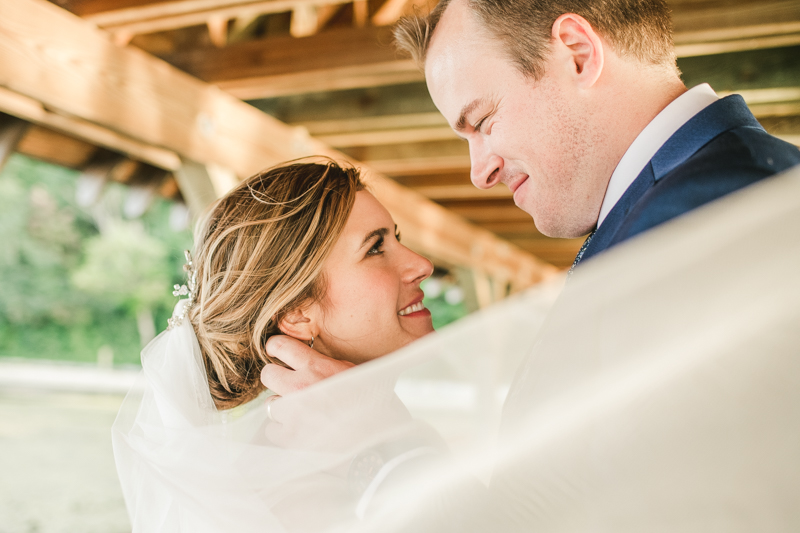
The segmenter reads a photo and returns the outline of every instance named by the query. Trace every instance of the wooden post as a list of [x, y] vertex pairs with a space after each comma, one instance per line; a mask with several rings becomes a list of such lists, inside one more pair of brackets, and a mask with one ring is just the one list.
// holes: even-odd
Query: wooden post
[[186, 202], [194, 218], [197, 217], [205, 211], [205, 209], [217, 199], [217, 194], [214, 188], [213, 182], [205, 165], [192, 160], [184, 159], [182, 165], [174, 174]]
[[17, 146], [25, 134], [29, 126], [29, 123], [18, 118], [0, 113], [0, 172], [9, 158], [15, 151]]

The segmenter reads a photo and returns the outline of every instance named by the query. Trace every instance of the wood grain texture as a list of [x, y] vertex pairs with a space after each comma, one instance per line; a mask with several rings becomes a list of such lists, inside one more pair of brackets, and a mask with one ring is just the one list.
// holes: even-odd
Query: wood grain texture
[[[43, 0], [17, 0], [0, 3], [0, 86], [39, 103], [51, 113], [73, 117], [150, 146], [173, 151], [183, 159], [225, 167], [242, 177], [279, 162], [311, 154], [327, 155], [339, 159], [346, 157], [309, 137], [304, 129], [287, 126], [233, 97], [137, 49], [113, 45], [108, 34], [85, 21]], [[554, 268], [489, 232], [476, 227], [419, 194], [365, 168], [373, 193], [392, 213], [413, 248], [444, 263], [470, 266], [498, 279], [508, 279], [520, 288], [531, 284], [554, 272]]]
[[[300, 39], [277, 37], [242, 43], [219, 50], [199, 49], [167, 57], [171, 63], [244, 99], [262, 98], [315, 91], [338, 90], [359, 87], [373, 87], [422, 80], [422, 75], [411, 61], [399, 55], [393, 48], [389, 27], [366, 27], [362, 28], [341, 28]], [[800, 4], [795, 0], [759, 0], [719, 4], [678, 2], [673, 5], [676, 52], [679, 57], [722, 54], [738, 51], [790, 46], [800, 44]]]

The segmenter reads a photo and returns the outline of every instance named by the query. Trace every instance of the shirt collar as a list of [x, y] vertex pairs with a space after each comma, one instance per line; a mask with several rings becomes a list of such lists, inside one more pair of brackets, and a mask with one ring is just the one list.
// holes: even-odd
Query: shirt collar
[[597, 226], [599, 227], [614, 206], [660, 148], [682, 126], [698, 113], [719, 99], [709, 84], [701, 84], [684, 93], [669, 104], [647, 125], [632, 143], [619, 162], [610, 179], [600, 211]]

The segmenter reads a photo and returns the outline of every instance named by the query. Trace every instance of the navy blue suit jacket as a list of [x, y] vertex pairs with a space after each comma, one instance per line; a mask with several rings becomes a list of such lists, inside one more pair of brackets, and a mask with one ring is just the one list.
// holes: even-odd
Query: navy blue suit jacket
[[739, 95], [731, 95], [708, 106], [682, 126], [658, 151], [612, 209], [592, 237], [576, 262], [584, 261], [625, 240], [700, 206], [800, 163], [800, 150], [793, 145], [771, 136], [762, 128]]

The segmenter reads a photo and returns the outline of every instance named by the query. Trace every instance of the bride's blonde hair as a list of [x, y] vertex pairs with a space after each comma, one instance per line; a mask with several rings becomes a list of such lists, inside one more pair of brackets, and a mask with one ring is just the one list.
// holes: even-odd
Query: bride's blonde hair
[[217, 202], [199, 226], [195, 239], [195, 263], [197, 270], [197, 298], [188, 316], [196, 332], [205, 364], [211, 394], [218, 409], [232, 408], [256, 397], [264, 388], [260, 381], [260, 371], [266, 363], [280, 363], [265, 352], [267, 338], [279, 333], [278, 324], [287, 313], [311, 302], [323, 302], [326, 283], [321, 274], [324, 262], [342, 231], [352, 209], [357, 191], [365, 189], [358, 170], [327, 160], [320, 163], [294, 162], [266, 170], [246, 180]]

